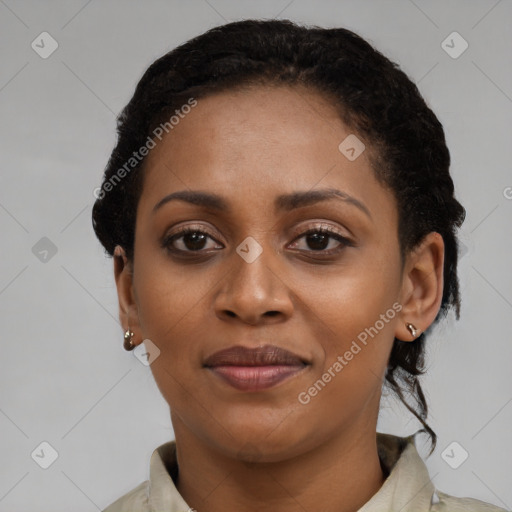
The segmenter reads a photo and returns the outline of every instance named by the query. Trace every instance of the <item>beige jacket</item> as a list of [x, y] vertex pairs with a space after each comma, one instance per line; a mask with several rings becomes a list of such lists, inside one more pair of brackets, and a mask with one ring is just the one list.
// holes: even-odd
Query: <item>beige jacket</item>
[[[431, 481], [425, 464], [418, 453], [414, 443], [414, 435], [403, 438], [387, 434], [377, 433], [377, 441], [380, 459], [389, 474], [379, 491], [357, 512], [507, 512], [506, 510], [475, 499], [453, 497], [436, 490]], [[178, 470], [174, 440], [160, 446], [154, 450], [150, 462], [150, 478], [108, 506], [103, 512], [183, 512], [192, 511], [177, 490], [170, 475], [176, 475]]]

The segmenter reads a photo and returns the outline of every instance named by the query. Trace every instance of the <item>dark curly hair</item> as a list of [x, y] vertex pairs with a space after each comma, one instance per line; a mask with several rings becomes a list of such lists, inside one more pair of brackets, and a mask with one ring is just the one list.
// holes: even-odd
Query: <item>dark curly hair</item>
[[[418, 245], [429, 232], [439, 232], [445, 243], [444, 284], [441, 307], [433, 324], [412, 343], [395, 339], [387, 367], [386, 382], [408, 409], [419, 420], [431, 439], [431, 454], [435, 447], [437, 436], [427, 423], [427, 404], [418, 376], [425, 372], [424, 347], [428, 331], [454, 306], [457, 320], [460, 315], [460, 299], [457, 272], [458, 250], [456, 231], [465, 218], [465, 210], [454, 196], [454, 186], [449, 173], [450, 155], [446, 145], [443, 127], [421, 96], [416, 86], [403, 71], [358, 35], [346, 29], [301, 26], [288, 20], [245, 20], [218, 26], [190, 40], [156, 60], [142, 76], [131, 99], [117, 119], [118, 140], [105, 169], [103, 183], [92, 211], [93, 227], [106, 252], [112, 256], [116, 245], [123, 246], [129, 260], [133, 262], [136, 210], [143, 183], [144, 158], [132, 163], [134, 152], [150, 141], [155, 128], [193, 98], [201, 98], [213, 93], [251, 85], [299, 85], [321, 93], [338, 109], [340, 117], [348, 127], [368, 142], [373, 170], [378, 181], [393, 192], [397, 202], [399, 219], [398, 232], [402, 265], [406, 254]], [[129, 160], [134, 169], [126, 169]]]

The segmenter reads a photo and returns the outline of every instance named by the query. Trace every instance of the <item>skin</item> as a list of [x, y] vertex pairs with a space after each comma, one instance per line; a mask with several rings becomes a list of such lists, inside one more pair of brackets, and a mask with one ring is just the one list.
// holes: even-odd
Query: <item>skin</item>
[[[189, 505], [200, 512], [235, 510], [315, 511], [344, 512], [357, 510], [378, 491], [385, 478], [377, 455], [376, 428], [382, 384], [394, 338], [413, 343], [406, 321], [423, 331], [435, 320], [442, 299], [444, 246], [441, 235], [431, 232], [401, 266], [398, 241], [398, 214], [394, 194], [376, 181], [369, 160], [370, 145], [355, 161], [349, 161], [337, 147], [352, 131], [343, 124], [332, 105], [316, 92], [300, 88], [257, 86], [204, 97], [147, 156], [143, 190], [137, 210], [134, 261], [128, 261], [121, 246], [116, 249], [114, 265], [122, 326], [133, 330], [135, 344], [149, 338], [162, 351], [151, 367], [157, 385], [170, 407], [180, 470], [177, 488]], [[311, 364], [295, 376], [267, 390], [249, 393], [234, 389], [202, 366], [205, 357], [233, 345], [254, 346], [275, 344], [306, 358]], [[298, 402], [298, 394], [308, 390], [366, 328], [373, 325], [396, 302], [403, 307], [321, 391], [305, 405]], [[358, 199], [369, 210], [369, 216], [349, 202], [334, 198], [285, 212], [274, 212], [274, 199], [279, 195], [334, 187]], [[154, 206], [169, 193], [183, 190], [199, 190], [221, 195], [232, 209], [229, 214], [178, 200], [168, 202], [153, 213]], [[172, 244], [190, 255], [178, 258], [160, 245], [165, 236], [176, 232], [180, 225], [208, 231], [199, 256], [182, 236]], [[320, 251], [303, 232], [320, 225], [334, 229], [352, 243], [345, 246], [332, 237]], [[256, 239], [264, 252], [249, 264], [235, 250], [248, 235]], [[322, 258], [322, 251], [334, 253]]]

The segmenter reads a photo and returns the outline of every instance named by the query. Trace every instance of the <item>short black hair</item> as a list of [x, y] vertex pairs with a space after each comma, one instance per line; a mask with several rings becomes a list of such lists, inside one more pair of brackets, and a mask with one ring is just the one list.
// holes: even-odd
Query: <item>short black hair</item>
[[[94, 231], [108, 254], [112, 256], [116, 245], [123, 246], [129, 260], [133, 261], [136, 211], [143, 184], [144, 158], [127, 171], [126, 163], [150, 138], [156, 127], [192, 98], [201, 98], [213, 93], [257, 84], [303, 86], [321, 93], [338, 109], [341, 118], [348, 127], [369, 143], [373, 170], [380, 183], [392, 191], [398, 206], [398, 233], [402, 266], [405, 254], [417, 246], [429, 232], [438, 232], [443, 238], [445, 247], [443, 295], [440, 310], [432, 325], [412, 343], [395, 339], [387, 367], [386, 382], [429, 434], [433, 452], [437, 436], [426, 422], [427, 404], [418, 379], [424, 371], [424, 346], [428, 332], [451, 308], [455, 308], [456, 318], [460, 317], [460, 298], [457, 272], [458, 248], [456, 230], [464, 222], [465, 210], [454, 196], [454, 185], [449, 172], [450, 158], [442, 125], [420, 94], [417, 87], [400, 68], [354, 32], [343, 28], [325, 28], [301, 25], [287, 20], [243, 20], [215, 27], [172, 50], [152, 63], [140, 79], [133, 96], [117, 118], [118, 140], [105, 169], [101, 191], [93, 207], [92, 215]], [[123, 166], [126, 172], [114, 182]]]

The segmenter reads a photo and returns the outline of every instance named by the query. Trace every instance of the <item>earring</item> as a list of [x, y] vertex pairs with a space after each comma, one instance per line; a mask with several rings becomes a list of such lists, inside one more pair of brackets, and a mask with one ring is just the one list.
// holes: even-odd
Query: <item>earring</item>
[[414, 338], [416, 338], [419, 331], [414, 325], [410, 323], [405, 323], [406, 327]]
[[135, 346], [132, 341], [132, 336], [133, 338], [134, 333], [128, 329], [129, 330], [125, 331], [124, 338], [124, 349], [128, 351], [134, 350]]

